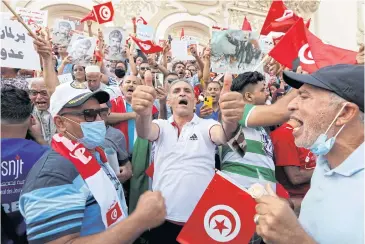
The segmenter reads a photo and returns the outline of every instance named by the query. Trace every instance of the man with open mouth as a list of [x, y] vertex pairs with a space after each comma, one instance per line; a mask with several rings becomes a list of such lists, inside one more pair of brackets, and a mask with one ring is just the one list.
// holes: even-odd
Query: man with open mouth
[[33, 115], [39, 122], [41, 127], [41, 131], [45, 142], [50, 143], [53, 135], [56, 133], [56, 128], [49, 112], [50, 101], [50, 97], [46, 88], [46, 85], [43, 78], [34, 78], [29, 83], [29, 96], [33, 104], [34, 104]]
[[234, 136], [243, 112], [244, 103], [241, 94], [236, 92], [230, 92], [229, 88], [232, 81], [232, 76], [227, 74], [225, 78], [225, 86], [219, 102], [222, 115], [222, 125], [211, 119], [202, 119], [194, 114], [195, 101], [193, 88], [189, 82], [184, 80], [173, 81], [170, 85], [167, 104], [172, 107], [173, 115], [167, 120], [152, 120], [151, 108], [156, 97], [156, 91], [152, 84], [152, 79], [146, 79], [146, 85], [138, 86], [133, 94], [132, 105], [133, 109], [136, 113], [136, 128], [138, 136], [155, 143], [154, 158], [154, 169], [152, 185], [153, 190], [161, 191], [166, 200], [167, 212], [166, 222], [162, 226], [151, 231], [150, 244], [161, 243], [176, 243], [176, 238], [182, 228], [183, 224], [187, 221], [192, 212], [213, 176], [215, 172], [215, 146], [224, 144]]
[[257, 225], [256, 230], [266, 243], [325, 243], [364, 243], [364, 237], [364, 132], [364, 67], [360, 65], [340, 64], [322, 68], [311, 74], [306, 75], [285, 71], [283, 77], [290, 86], [299, 89], [299, 95], [292, 100], [288, 107], [291, 113], [290, 118], [299, 124], [293, 131], [296, 146], [306, 148], [318, 156], [317, 163], [311, 181], [311, 187], [303, 200], [299, 220], [286, 203], [280, 199], [268, 188], [267, 190], [271, 196], [265, 196], [255, 200], [257, 201], [255, 221]]

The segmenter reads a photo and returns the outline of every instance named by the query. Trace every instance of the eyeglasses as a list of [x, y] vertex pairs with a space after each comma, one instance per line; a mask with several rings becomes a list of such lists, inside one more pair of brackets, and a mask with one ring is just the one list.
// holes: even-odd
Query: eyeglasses
[[45, 90], [39, 91], [33, 90], [29, 90], [29, 95], [33, 96], [37, 96], [39, 94], [42, 96], [48, 96], [48, 92]]
[[102, 108], [100, 109], [88, 109], [84, 110], [81, 112], [74, 111], [72, 112], [67, 112], [60, 114], [60, 116], [69, 115], [84, 116], [85, 121], [88, 122], [94, 122], [96, 119], [98, 114], [101, 118], [104, 118], [108, 116], [109, 114], [109, 108]]
[[147, 70], [152, 70], [148, 67], [140, 67], [140, 68], [142, 71]]

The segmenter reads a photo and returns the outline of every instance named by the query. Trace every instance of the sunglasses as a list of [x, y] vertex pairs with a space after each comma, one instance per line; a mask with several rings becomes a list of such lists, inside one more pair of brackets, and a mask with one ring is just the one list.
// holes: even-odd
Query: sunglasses
[[152, 70], [148, 67], [142, 67], [140, 68], [142, 71], [147, 70]]
[[175, 81], [179, 79], [177, 78], [170, 78], [172, 79], [167, 79], [167, 82], [170, 84]]
[[81, 112], [74, 111], [72, 112], [67, 112], [60, 114], [60, 116], [69, 115], [84, 116], [85, 121], [88, 122], [94, 122], [96, 119], [98, 114], [101, 118], [106, 118], [109, 114], [109, 108], [102, 108], [100, 109], [88, 109], [84, 110]]
[[33, 96], [37, 96], [39, 94], [42, 96], [48, 96], [48, 92], [45, 90], [39, 91], [33, 90], [29, 90], [29, 95]]

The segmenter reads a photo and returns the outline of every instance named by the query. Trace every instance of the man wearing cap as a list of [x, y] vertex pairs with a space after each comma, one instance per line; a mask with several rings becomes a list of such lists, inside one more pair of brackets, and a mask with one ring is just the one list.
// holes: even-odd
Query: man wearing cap
[[101, 118], [106, 110], [100, 109], [100, 104], [109, 101], [109, 94], [103, 91], [92, 92], [87, 89], [76, 89], [72, 87], [72, 83], [64, 83], [57, 87], [50, 100], [50, 112], [59, 133], [53, 136], [51, 144], [52, 150], [47, 151], [35, 164], [29, 173], [23, 188], [19, 202], [19, 207], [27, 225], [28, 242], [33, 243], [126, 243], [131, 243], [144, 231], [159, 225], [163, 221], [165, 214], [164, 201], [160, 193], [148, 193], [140, 198], [140, 202], [135, 211], [129, 218], [127, 214], [127, 209], [122, 186], [110, 166], [106, 155], [100, 146], [104, 144], [106, 130], [104, 122]]
[[291, 86], [299, 89], [299, 95], [287, 106], [291, 112], [291, 119], [298, 121], [299, 127], [294, 128], [295, 145], [306, 148], [318, 156], [317, 164], [312, 177], [311, 186], [302, 203], [299, 221], [291, 210], [288, 204], [276, 197], [269, 187], [267, 190], [271, 196], [263, 196], [257, 200], [255, 221], [257, 225], [256, 231], [263, 237], [265, 243], [364, 243], [364, 103], [364, 67], [359, 65], [338, 64], [333, 66], [325, 67], [311, 74], [303, 75], [285, 71], [283, 78]]

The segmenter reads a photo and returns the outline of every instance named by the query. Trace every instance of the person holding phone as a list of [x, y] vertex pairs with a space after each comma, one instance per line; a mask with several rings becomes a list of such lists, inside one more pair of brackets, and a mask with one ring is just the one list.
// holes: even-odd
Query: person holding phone
[[195, 113], [196, 113], [198, 117], [205, 119], [213, 119], [217, 121], [219, 120], [219, 100], [222, 87], [221, 87], [220, 83], [216, 81], [213, 81], [208, 84], [206, 92], [206, 95], [204, 99], [204, 103], [200, 103], [196, 105], [196, 109]]

